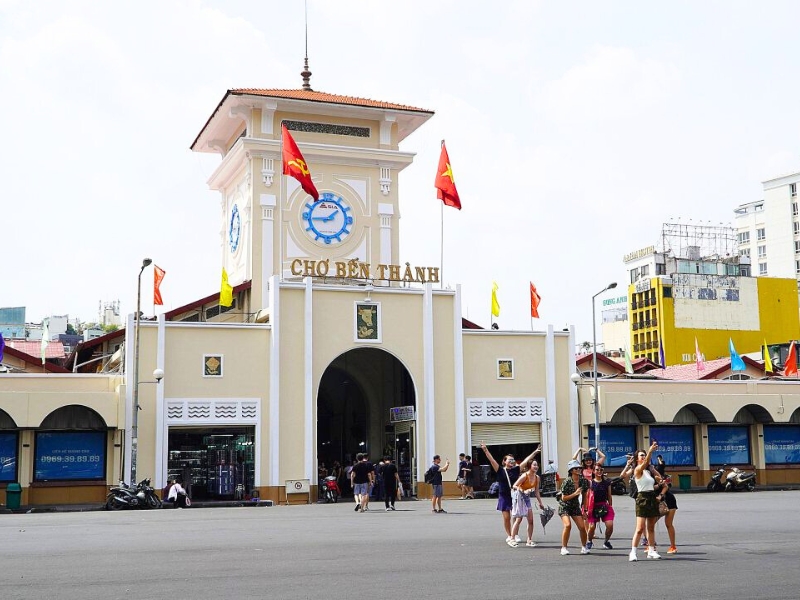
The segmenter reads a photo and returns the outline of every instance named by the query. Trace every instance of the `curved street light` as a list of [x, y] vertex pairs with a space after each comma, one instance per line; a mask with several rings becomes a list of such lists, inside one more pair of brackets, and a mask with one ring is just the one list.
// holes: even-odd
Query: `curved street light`
[[137, 465], [138, 437], [138, 413], [140, 409], [138, 400], [139, 384], [139, 358], [141, 302], [141, 277], [144, 269], [152, 263], [152, 258], [143, 259], [141, 268], [138, 276], [137, 299], [137, 307], [135, 316], [134, 349], [134, 362], [133, 385], [132, 398], [133, 396], [133, 412], [131, 430], [132, 435], [131, 442], [131, 485], [136, 485]]
[[592, 312], [593, 334], [593, 390], [594, 398], [593, 398], [595, 422], [595, 441], [594, 446], [599, 449], [601, 442], [600, 434], [599, 411], [598, 381], [597, 366], [597, 353], [596, 330], [596, 320], [595, 301], [598, 296], [606, 291], [617, 287], [617, 282], [612, 282], [599, 292], [592, 296]]

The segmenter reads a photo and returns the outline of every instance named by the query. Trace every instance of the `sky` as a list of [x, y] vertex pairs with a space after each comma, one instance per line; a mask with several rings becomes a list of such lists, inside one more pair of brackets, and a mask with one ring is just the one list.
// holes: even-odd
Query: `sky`
[[[400, 145], [417, 157], [399, 176], [401, 262], [441, 267], [445, 285], [461, 284], [464, 317], [488, 328], [492, 282], [497, 281], [501, 329], [525, 330], [576, 326], [576, 342], [591, 339], [592, 296], [613, 281], [626, 288], [624, 254], [657, 243], [664, 221], [729, 225], [735, 206], [762, 198], [762, 181], [800, 170], [800, 84], [797, 43], [800, 3], [793, 0], [640, 2], [587, 0], [479, 2], [471, 0], [380, 2], [373, 0], [308, 0], [308, 54], [314, 90], [411, 105], [437, 114]], [[96, 321], [100, 302], [120, 301], [123, 315], [134, 312], [141, 259], [149, 257], [167, 272], [161, 290], [167, 311], [218, 291], [222, 257], [220, 197], [206, 183], [221, 157], [191, 152], [188, 148], [228, 88], [299, 88], [305, 50], [303, 1], [184, 0], [128, 3], [63, 0], [0, 0], [0, 127], [6, 142], [0, 146], [3, 264], [0, 282], [0, 307], [25, 306], [28, 323], [55, 314]], [[463, 209], [441, 208], [433, 184], [441, 140], [445, 138]], [[153, 314], [151, 269], [142, 274], [143, 312]], [[542, 297], [539, 319], [530, 319], [528, 282], [533, 281]]]

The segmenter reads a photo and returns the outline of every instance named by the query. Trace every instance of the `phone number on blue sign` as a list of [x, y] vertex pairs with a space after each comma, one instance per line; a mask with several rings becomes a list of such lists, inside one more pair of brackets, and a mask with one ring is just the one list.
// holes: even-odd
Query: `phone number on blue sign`
[[97, 455], [66, 455], [64, 456], [41, 456], [40, 461], [44, 463], [76, 463], [99, 462], [101, 461], [101, 457]]

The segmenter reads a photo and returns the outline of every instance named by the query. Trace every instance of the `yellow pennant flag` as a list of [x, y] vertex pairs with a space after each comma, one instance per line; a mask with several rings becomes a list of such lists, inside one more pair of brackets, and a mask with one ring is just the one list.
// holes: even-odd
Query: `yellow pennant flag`
[[493, 282], [492, 292], [491, 299], [491, 314], [496, 317], [500, 317], [500, 306], [497, 297], [498, 284], [495, 282]]
[[230, 307], [233, 301], [233, 290], [232, 286], [228, 282], [228, 275], [225, 269], [223, 267], [222, 272], [222, 276], [220, 296], [220, 302], [219, 300], [221, 306]]
[[774, 370], [766, 341], [764, 338], [764, 364], [765, 372], [774, 372]]

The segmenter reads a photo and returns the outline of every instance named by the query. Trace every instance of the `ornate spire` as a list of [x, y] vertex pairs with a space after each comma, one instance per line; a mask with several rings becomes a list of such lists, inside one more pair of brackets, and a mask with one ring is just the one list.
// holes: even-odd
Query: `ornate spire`
[[302, 88], [304, 90], [313, 91], [310, 85], [310, 78], [312, 74], [309, 70], [308, 59], [306, 55], [304, 65], [304, 70], [300, 73], [303, 79], [303, 83]]
[[308, 59], [308, 28], [307, 5], [307, 0], [304, 4], [305, 12], [305, 52], [304, 69], [301, 73], [303, 80], [302, 90], [313, 91], [310, 85], [310, 78], [312, 74], [309, 70]]

